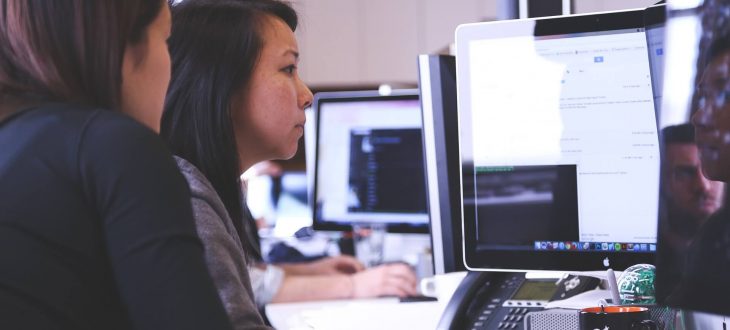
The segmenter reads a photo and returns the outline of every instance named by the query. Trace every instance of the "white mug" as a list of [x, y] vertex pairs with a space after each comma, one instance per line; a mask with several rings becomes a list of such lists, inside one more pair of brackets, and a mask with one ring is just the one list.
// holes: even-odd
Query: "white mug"
[[420, 293], [425, 296], [435, 297], [440, 301], [448, 301], [451, 297], [462, 280], [465, 276], [467, 272], [454, 272], [452, 273], [442, 274], [431, 277], [423, 278], [419, 284]]

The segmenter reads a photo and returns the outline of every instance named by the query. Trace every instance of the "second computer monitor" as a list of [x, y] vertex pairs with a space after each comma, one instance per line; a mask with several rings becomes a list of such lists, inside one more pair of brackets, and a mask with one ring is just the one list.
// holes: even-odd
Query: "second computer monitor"
[[461, 220], [461, 196], [458, 124], [455, 57], [448, 55], [420, 55], [418, 59], [419, 73], [419, 88], [421, 93], [424, 139], [424, 154], [426, 162], [427, 184], [433, 261], [435, 274], [440, 274], [466, 270], [463, 262]]
[[390, 232], [428, 233], [428, 213], [426, 196], [420, 104], [417, 90], [405, 90], [382, 96], [376, 91], [318, 93], [313, 104], [317, 120], [314, 198], [314, 228], [318, 230], [349, 230], [354, 223], [386, 223]]

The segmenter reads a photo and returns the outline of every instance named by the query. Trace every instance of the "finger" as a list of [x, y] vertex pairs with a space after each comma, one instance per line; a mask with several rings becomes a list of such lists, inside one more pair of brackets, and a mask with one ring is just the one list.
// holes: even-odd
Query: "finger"
[[395, 275], [391, 276], [389, 282], [393, 284], [398, 286], [409, 295], [417, 295], [417, 287], [416, 282], [406, 277]]
[[403, 281], [392, 277], [386, 280], [385, 288], [389, 291], [388, 294], [396, 295], [400, 297], [411, 296], [416, 294], [415, 288], [413, 288], [409, 285]]
[[395, 276], [391, 276], [386, 279], [387, 286], [395, 287], [406, 295], [413, 295], [418, 294], [414, 283], [409, 282], [401, 277]]
[[414, 285], [418, 281], [416, 276], [412, 269], [408, 266], [401, 264], [395, 264], [389, 266], [388, 273], [392, 276], [399, 277], [408, 282]]
[[408, 295], [407, 291], [403, 289], [399, 286], [393, 283], [385, 283], [384, 281], [378, 289], [378, 293], [379, 292], [377, 296], [396, 296], [401, 297], [408, 296]]

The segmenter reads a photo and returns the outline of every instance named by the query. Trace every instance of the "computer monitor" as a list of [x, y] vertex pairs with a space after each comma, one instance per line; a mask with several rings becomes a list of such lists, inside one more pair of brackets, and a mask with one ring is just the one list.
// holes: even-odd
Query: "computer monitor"
[[350, 230], [354, 223], [385, 223], [389, 232], [410, 233], [428, 233], [428, 223], [422, 138], [420, 104], [417, 90], [399, 90], [383, 96], [377, 91], [339, 92], [316, 93], [313, 105], [316, 121], [316, 142], [313, 227], [317, 230]]
[[659, 148], [643, 9], [582, 15], [461, 25], [456, 31], [457, 79], [462, 177], [464, 253], [467, 268], [473, 270], [542, 270], [585, 271], [611, 268], [621, 270], [638, 263], [653, 263], [656, 245], [659, 175]]
[[[656, 294], [659, 302], [673, 307], [722, 315], [730, 315], [730, 283], [727, 279], [730, 274], [730, 213], [727, 186], [730, 176], [730, 80], [730, 4], [724, 1], [687, 2], [669, 0], [667, 6], [665, 77], [663, 100], [659, 115], [659, 125], [662, 136], [662, 182], [657, 265]], [[713, 328], [719, 328], [722, 320], [714, 321]]]
[[455, 57], [450, 55], [420, 55], [418, 59], [419, 73], [419, 87], [422, 106], [424, 154], [426, 162], [427, 186], [434, 273], [439, 274], [466, 270], [463, 261], [461, 226], [461, 188], [459, 184], [459, 167], [458, 122], [456, 92], [456, 74]]

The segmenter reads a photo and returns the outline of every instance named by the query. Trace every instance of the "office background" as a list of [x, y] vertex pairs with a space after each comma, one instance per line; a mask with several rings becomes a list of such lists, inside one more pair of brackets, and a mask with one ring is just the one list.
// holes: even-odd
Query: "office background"
[[[300, 72], [304, 80], [313, 90], [352, 89], [361, 89], [385, 83], [392, 84], [396, 87], [415, 87], [417, 80], [416, 55], [423, 54], [448, 53], [448, 45], [454, 41], [454, 31], [458, 25], [464, 23], [496, 20], [502, 15], [499, 11], [501, 0], [294, 0], [291, 2], [300, 15], [301, 23], [296, 32], [302, 56]], [[654, 4], [657, 0], [573, 0], [574, 13], [584, 13], [644, 7]]]

